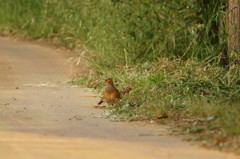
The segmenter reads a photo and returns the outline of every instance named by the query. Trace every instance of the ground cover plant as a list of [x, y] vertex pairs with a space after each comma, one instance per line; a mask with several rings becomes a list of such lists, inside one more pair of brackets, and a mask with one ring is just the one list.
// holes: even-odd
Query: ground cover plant
[[238, 113], [240, 108], [240, 57], [239, 52], [229, 51], [228, 44], [228, 36], [225, 21], [225, 17], [227, 13], [227, 0], [144, 0], [83, 0], [79, 1], [69, 0], [11, 0], [0, 0], [1, 4], [0, 17], [0, 34], [5, 35], [13, 35], [31, 39], [44, 39], [50, 43], [78, 50], [82, 59], [83, 55], [89, 62], [92, 70], [91, 74], [73, 82], [87, 85], [101, 90], [104, 86], [103, 78], [112, 77], [120, 90], [130, 86], [134, 88], [129, 95], [124, 97], [117, 103], [107, 109], [112, 120], [154, 120], [160, 124], [174, 123], [179, 126], [178, 131], [188, 134], [195, 134], [198, 139], [211, 140], [212, 145], [222, 148], [229, 148], [235, 151], [239, 150], [240, 122]]

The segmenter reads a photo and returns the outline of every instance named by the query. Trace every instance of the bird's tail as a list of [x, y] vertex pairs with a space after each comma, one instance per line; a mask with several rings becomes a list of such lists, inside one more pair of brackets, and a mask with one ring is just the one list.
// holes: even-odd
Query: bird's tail
[[102, 97], [101, 99], [97, 104], [99, 105], [103, 103], [104, 101]]
[[129, 87], [128, 87], [123, 91], [120, 92], [124, 94], [129, 94], [129, 92], [133, 89]]

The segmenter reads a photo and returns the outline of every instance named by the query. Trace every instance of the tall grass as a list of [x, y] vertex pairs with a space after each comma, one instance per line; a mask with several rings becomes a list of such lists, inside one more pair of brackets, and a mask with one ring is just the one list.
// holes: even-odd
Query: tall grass
[[223, 18], [225, 13], [225, 0], [202, 0], [198, 1], [186, 0], [177, 1], [173, 0], [147, 0], [143, 1], [139, 0], [129, 0], [125, 1], [117, 0], [83, 0], [79, 1], [67, 0], [55, 1], [57, 0], [21, 0], [15, 1], [1, 0], [1, 9], [0, 14], [1, 30], [7, 31], [13, 34], [20, 31], [26, 36], [33, 38], [44, 38], [50, 40], [57, 40], [62, 45], [72, 48], [81, 45], [87, 46], [93, 53], [92, 57], [97, 67], [103, 68], [107, 66], [113, 68], [117, 65], [133, 65], [140, 62], [151, 61], [155, 61], [159, 57], [170, 57], [174, 56], [204, 60], [221, 55], [226, 47], [226, 37], [224, 30]]

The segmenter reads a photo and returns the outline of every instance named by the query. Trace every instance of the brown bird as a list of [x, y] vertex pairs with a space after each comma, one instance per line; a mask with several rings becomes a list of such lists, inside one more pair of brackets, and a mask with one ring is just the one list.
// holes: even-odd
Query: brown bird
[[103, 97], [98, 103], [98, 105], [99, 105], [104, 102], [108, 103], [109, 104], [113, 104], [116, 100], [120, 98], [120, 93], [116, 87], [115, 87], [112, 79], [110, 78], [108, 78], [104, 81], [106, 81], [107, 85], [105, 88], [104, 92], [104, 96]]

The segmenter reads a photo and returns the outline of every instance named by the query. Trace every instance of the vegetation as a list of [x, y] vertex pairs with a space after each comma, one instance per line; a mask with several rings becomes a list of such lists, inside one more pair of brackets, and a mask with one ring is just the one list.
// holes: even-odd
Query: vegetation
[[240, 53], [228, 50], [228, 37], [225, 25], [225, 20], [227, 0], [144, 0], [83, 0], [79, 1], [69, 0], [18, 0], [14, 1], [1, 0], [0, 21], [0, 32], [4, 35], [20, 35], [26, 38], [37, 39], [42, 38], [52, 43], [70, 48], [75, 48], [89, 60], [94, 73], [74, 82], [101, 89], [105, 86], [101, 79], [112, 76], [121, 90], [130, 85], [133, 89], [129, 96], [124, 96], [119, 102], [107, 109], [110, 113], [109, 118], [116, 120], [154, 120], [160, 124], [172, 122], [180, 126], [183, 133], [194, 134], [200, 139], [207, 139], [220, 148], [228, 148], [239, 150], [240, 140], [240, 117], [238, 113], [240, 109]]

